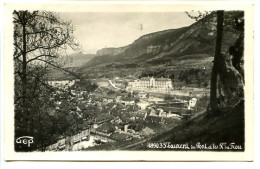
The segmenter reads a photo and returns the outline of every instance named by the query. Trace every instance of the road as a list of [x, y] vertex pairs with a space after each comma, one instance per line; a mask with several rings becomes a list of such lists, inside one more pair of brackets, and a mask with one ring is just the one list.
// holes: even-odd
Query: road
[[117, 149], [114, 150], [124, 150], [130, 147], [138, 145], [144, 143], [150, 139], [148, 138], [149, 139], [144, 139], [129, 145], [124, 146], [120, 147]]
[[115, 85], [111, 80], [108, 80], [111, 86], [116, 89], [122, 90], [122, 89], [116, 86]]

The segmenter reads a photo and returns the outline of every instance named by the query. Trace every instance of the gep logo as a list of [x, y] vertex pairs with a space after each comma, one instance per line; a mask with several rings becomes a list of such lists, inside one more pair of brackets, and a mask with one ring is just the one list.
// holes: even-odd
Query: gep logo
[[31, 143], [32, 145], [33, 141], [33, 137], [29, 136], [23, 136], [21, 137], [20, 137], [16, 139], [16, 143], [21, 144], [29, 145], [28, 146], [29, 148]]

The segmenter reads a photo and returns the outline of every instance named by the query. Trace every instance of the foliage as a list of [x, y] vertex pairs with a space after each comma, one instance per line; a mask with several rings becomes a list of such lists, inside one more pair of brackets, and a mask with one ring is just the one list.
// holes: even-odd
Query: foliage
[[164, 100], [167, 101], [172, 101], [170, 100], [175, 99], [169, 94], [167, 94], [164, 96]]
[[76, 81], [74, 85], [70, 87], [72, 88], [70, 89], [75, 89], [83, 91], [87, 91], [88, 92], [93, 91], [98, 88], [98, 85], [95, 83], [87, 79], [81, 79], [80, 81]]
[[[54, 89], [47, 84], [47, 76], [48, 70], [52, 67], [65, 71], [67, 70], [61, 68], [62, 62], [62, 57], [66, 55], [66, 50], [69, 47], [73, 49], [78, 49], [78, 45], [73, 36], [73, 28], [71, 23], [62, 20], [57, 14], [46, 11], [14, 11], [13, 13], [14, 35], [13, 33], [14, 41], [14, 52], [13, 56], [14, 62], [15, 92], [15, 96], [14, 100], [15, 106], [15, 137], [24, 136], [24, 135], [33, 136], [36, 140], [33, 148], [42, 147], [46, 145], [54, 131], [53, 122], [53, 117], [48, 114], [55, 109], [53, 102], [50, 97], [50, 96]], [[14, 147], [18, 151], [30, 151], [29, 149], [25, 150], [20, 147]]]

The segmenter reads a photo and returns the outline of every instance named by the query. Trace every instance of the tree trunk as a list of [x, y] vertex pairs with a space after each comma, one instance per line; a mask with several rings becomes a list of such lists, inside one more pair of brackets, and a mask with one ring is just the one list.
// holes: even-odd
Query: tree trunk
[[219, 59], [221, 55], [221, 51], [223, 32], [223, 25], [224, 15], [224, 11], [217, 11], [217, 33], [215, 51], [215, 55], [213, 63], [212, 73], [211, 73], [210, 96], [210, 106], [213, 113], [218, 109], [217, 100], [217, 79], [219, 63]]
[[220, 79], [223, 85], [223, 90], [225, 99], [227, 100], [226, 106], [229, 107], [233, 107], [238, 103], [244, 98], [244, 84], [243, 77], [238, 70], [234, 67], [233, 68], [232, 61], [230, 55], [228, 55], [222, 54], [220, 60], [220, 64], [219, 71]]
[[23, 36], [22, 34], [23, 39], [23, 43], [22, 60], [22, 77], [21, 75], [22, 81], [22, 111], [24, 115], [25, 113], [26, 119], [25, 117], [27, 125], [26, 126], [27, 135], [30, 135], [29, 117], [29, 112], [27, 108], [28, 108], [26, 96], [27, 95], [26, 91], [27, 81], [27, 61], [26, 54], [27, 56], [26, 49], [27, 51], [26, 45], [27, 41], [26, 40], [26, 25], [24, 22], [22, 25]]

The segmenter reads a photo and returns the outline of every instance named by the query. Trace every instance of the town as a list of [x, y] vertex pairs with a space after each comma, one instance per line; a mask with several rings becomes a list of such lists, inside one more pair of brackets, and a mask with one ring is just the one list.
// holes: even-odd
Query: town
[[113, 79], [104, 78], [87, 80], [81, 79], [59, 80], [48, 80], [49, 85], [55, 88], [51, 96], [55, 105], [55, 111], [51, 111], [49, 115], [61, 114], [72, 117], [72, 119], [76, 119], [74, 130], [69, 135], [66, 130], [55, 143], [47, 146], [44, 151], [78, 151], [96, 147], [102, 145], [113, 142], [135, 142], [172, 128], [196, 114], [201, 109], [205, 108], [206, 97], [209, 90], [190, 88], [175, 89], [170, 78], [143, 77], [139, 79], [128, 79], [115, 76]]

